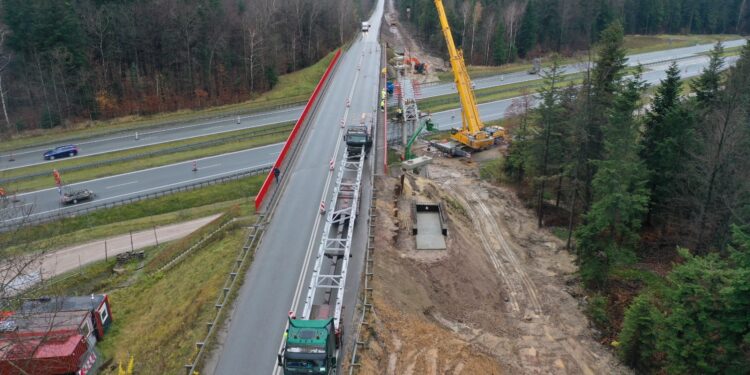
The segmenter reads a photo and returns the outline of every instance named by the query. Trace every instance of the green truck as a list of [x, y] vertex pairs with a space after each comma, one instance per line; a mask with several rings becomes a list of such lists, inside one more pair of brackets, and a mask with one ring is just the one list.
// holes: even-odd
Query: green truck
[[278, 356], [278, 365], [283, 367], [284, 375], [303, 374], [335, 374], [337, 366], [337, 354], [340, 338], [335, 327], [333, 318], [326, 319], [307, 320], [299, 319], [289, 319], [289, 326], [282, 352]]

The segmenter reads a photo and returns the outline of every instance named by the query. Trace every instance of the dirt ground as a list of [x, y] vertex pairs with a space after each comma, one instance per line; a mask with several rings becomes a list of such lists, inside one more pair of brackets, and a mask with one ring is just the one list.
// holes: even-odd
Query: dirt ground
[[427, 65], [427, 73], [423, 75], [421, 74], [410, 74], [409, 77], [413, 80], [419, 83], [426, 83], [440, 81], [436, 73], [440, 71], [446, 71], [450, 69], [449, 65], [444, 59], [430, 54], [426, 52], [419, 41], [411, 37], [409, 29], [402, 22], [399, 13], [395, 11], [393, 0], [387, 0], [384, 15], [385, 21], [382, 27], [381, 36], [381, 40], [387, 42], [390, 47], [402, 47], [407, 58], [415, 58]]
[[[537, 229], [534, 215], [523, 206], [509, 189], [479, 181], [477, 164], [434, 156], [435, 160], [418, 176], [408, 174], [402, 196], [397, 195], [399, 178], [382, 176], [376, 183], [378, 190], [375, 233], [374, 317], [371, 323], [361, 374], [626, 374], [629, 370], [620, 365], [612, 353], [597, 342], [577, 298], [574, 258], [563, 249], [564, 243], [546, 231]], [[447, 250], [415, 250], [415, 237], [411, 235], [410, 203], [414, 201], [444, 201], [448, 219]]]

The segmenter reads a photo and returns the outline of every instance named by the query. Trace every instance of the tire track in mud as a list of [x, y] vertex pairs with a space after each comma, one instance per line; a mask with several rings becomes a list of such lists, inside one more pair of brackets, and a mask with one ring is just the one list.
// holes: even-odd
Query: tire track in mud
[[[474, 209], [473, 205], [466, 201], [462, 195], [454, 195], [454, 198], [461, 202], [462, 206], [468, 210], [471, 221], [474, 225], [481, 230], [482, 233], [478, 235], [484, 249], [494, 267], [508, 289], [508, 302], [511, 306], [511, 310], [515, 313], [520, 313], [520, 306], [518, 302], [518, 298], [522, 293], [522, 289], [517, 280], [513, 280], [509, 275], [509, 271], [498, 257], [492, 245], [488, 239], [489, 236], [485, 233], [485, 229], [481, 222], [477, 222], [476, 219], [479, 215]], [[451, 181], [447, 181], [444, 186], [449, 187]]]

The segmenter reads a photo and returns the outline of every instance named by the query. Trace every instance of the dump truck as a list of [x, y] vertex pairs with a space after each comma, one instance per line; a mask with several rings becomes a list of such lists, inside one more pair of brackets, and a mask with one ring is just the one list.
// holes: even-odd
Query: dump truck
[[370, 23], [366, 21], [363, 21], [361, 24], [361, 30], [362, 32], [366, 32], [369, 31], [370, 27]]

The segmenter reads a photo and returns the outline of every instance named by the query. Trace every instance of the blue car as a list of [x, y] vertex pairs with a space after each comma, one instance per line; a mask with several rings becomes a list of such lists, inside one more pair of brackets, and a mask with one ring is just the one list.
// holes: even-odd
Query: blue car
[[70, 157], [78, 155], [78, 150], [77, 146], [73, 145], [66, 145], [64, 146], [60, 146], [46, 152], [43, 155], [44, 160], [52, 160], [63, 157]]

